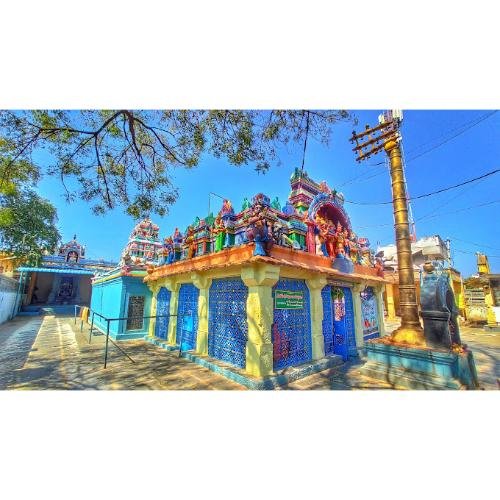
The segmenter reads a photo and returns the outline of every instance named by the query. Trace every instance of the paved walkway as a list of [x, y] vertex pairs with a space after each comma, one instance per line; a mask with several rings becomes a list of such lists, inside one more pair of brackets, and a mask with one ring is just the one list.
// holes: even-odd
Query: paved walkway
[[[92, 343], [88, 344], [88, 328], [86, 324], [80, 333], [79, 320], [75, 326], [72, 317], [44, 316], [40, 317], [18, 317], [13, 321], [0, 326], [0, 389], [111, 389], [134, 390], [138, 389], [203, 390], [243, 390], [243, 387], [199, 365], [178, 357], [177, 352], [169, 352], [141, 340], [120, 342], [119, 346], [136, 362], [132, 362], [109, 343], [108, 367], [104, 370], [103, 363], [105, 336], [101, 334], [93, 336]], [[281, 389], [290, 390], [325, 390], [398, 389], [394, 386], [361, 375], [359, 370], [364, 363], [360, 359], [335, 368], [318, 373], [292, 383]], [[480, 329], [462, 327], [461, 333], [463, 341], [473, 350], [481, 386], [485, 389], [498, 389], [500, 376], [500, 333], [487, 333]], [[399, 324], [387, 323], [387, 330], [392, 331]]]
[[479, 328], [462, 327], [460, 334], [463, 343], [467, 344], [473, 353], [479, 380], [482, 387], [487, 390], [500, 389], [500, 332], [488, 333]]
[[16, 317], [15, 319], [0, 326], [0, 390], [6, 388], [13, 382], [15, 371], [23, 367], [34, 342], [43, 319], [40, 317], [29, 318], [23, 317]]
[[[136, 341], [120, 342], [119, 346], [128, 353], [135, 363], [124, 356], [110, 343], [107, 369], [103, 369], [103, 362], [105, 335], [93, 336], [92, 343], [88, 344], [88, 330], [85, 326], [83, 332], [79, 332], [79, 320], [75, 328], [72, 318], [66, 317], [44, 316], [42, 324], [39, 318], [19, 318], [24, 324], [23, 328], [30, 331], [40, 329], [31, 350], [27, 344], [19, 347], [19, 351], [26, 360], [24, 365], [17, 364], [7, 380], [6, 389], [88, 389], [92, 390], [113, 389], [131, 390], [142, 389], [196, 389], [200, 390], [223, 389], [240, 390], [244, 388], [207, 369], [154, 346], [141, 340]], [[0, 366], [1, 373], [13, 369]], [[3, 324], [0, 328], [0, 337], [4, 332]]]

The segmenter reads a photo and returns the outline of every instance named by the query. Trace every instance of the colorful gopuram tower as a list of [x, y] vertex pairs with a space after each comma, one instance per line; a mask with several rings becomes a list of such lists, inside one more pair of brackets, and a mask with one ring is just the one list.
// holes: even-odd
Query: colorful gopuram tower
[[158, 237], [159, 230], [159, 226], [155, 224], [147, 217], [135, 226], [131, 233], [128, 241], [122, 253], [120, 263], [131, 264], [137, 266], [143, 266], [154, 263], [158, 260], [159, 252], [163, 246]]

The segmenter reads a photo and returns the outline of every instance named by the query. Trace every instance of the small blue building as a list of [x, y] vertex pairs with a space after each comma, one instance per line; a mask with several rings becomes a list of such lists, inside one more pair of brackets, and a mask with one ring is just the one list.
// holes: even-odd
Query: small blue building
[[152, 293], [143, 281], [146, 271], [142, 270], [134, 270], [130, 271], [119, 269], [93, 280], [89, 321], [94, 311], [94, 325], [106, 333], [107, 321], [96, 314], [99, 314], [109, 319], [128, 318], [127, 320], [110, 321], [110, 336], [117, 340], [129, 340], [143, 337], [148, 333], [149, 319], [144, 319], [143, 316], [149, 316]]
[[143, 281], [146, 274], [146, 266], [156, 262], [163, 247], [158, 238], [159, 227], [147, 218], [135, 226], [123, 251], [120, 262], [118, 267], [98, 277], [92, 281], [92, 294], [91, 299], [89, 321], [94, 317], [94, 325], [105, 333], [107, 328], [107, 321], [98, 314], [110, 319], [125, 318], [129, 319], [110, 322], [110, 336], [117, 340], [127, 340], [145, 337], [148, 332], [150, 319], [143, 317], [150, 315], [152, 292]]

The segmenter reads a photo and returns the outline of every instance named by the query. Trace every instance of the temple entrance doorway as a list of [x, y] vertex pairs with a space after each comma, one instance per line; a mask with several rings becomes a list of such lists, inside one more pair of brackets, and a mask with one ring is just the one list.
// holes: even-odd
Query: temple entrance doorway
[[198, 325], [198, 307], [199, 289], [190, 283], [185, 283], [180, 286], [179, 293], [178, 308], [177, 315], [176, 342], [180, 347], [180, 351], [187, 351], [196, 348], [196, 341]]
[[327, 285], [322, 289], [323, 313], [323, 331], [325, 350], [325, 355], [337, 354], [341, 356], [345, 362], [350, 355], [355, 354], [356, 350], [354, 330], [354, 314], [353, 307], [352, 292], [350, 288], [345, 286], [337, 286]]
[[91, 275], [86, 275], [66, 273], [45, 272], [41, 271], [32, 274], [31, 280], [33, 284], [29, 288], [29, 292], [25, 302], [26, 305], [40, 306], [57, 305], [71, 305], [75, 304], [82, 305], [87, 305], [90, 303], [91, 289]]

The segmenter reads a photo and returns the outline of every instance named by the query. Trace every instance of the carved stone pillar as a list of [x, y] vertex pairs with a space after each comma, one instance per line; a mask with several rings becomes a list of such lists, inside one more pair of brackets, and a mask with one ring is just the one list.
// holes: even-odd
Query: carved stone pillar
[[254, 264], [254, 265], [242, 268], [241, 277], [248, 289], [247, 307], [248, 335], [246, 347], [246, 371], [252, 375], [259, 377], [270, 376], [273, 372], [273, 358], [272, 327], [274, 311], [274, 306], [272, 296], [272, 287], [279, 280], [280, 267], [266, 264]]
[[323, 329], [322, 331], [323, 311], [323, 303], [321, 293], [322, 289], [326, 286], [327, 282], [326, 278], [323, 276], [318, 276], [311, 279], [307, 279], [306, 283], [309, 289], [310, 295], [310, 306], [311, 328], [312, 352], [312, 360], [322, 359], [325, 355]]

